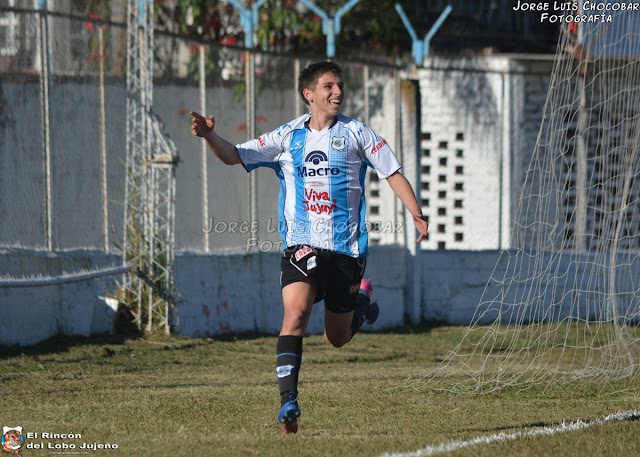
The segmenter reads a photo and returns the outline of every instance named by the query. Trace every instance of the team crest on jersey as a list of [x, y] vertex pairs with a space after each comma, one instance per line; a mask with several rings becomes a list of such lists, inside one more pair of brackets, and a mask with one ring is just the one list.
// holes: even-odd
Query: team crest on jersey
[[332, 137], [331, 147], [336, 150], [344, 150], [346, 146], [346, 137]]

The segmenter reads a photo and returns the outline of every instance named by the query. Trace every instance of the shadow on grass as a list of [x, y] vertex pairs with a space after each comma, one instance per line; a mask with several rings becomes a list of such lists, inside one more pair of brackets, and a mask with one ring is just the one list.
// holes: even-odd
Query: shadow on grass
[[116, 335], [108, 335], [88, 337], [70, 336], [57, 336], [33, 345], [27, 346], [0, 346], [0, 360], [14, 357], [22, 355], [43, 355], [61, 353], [65, 353], [74, 347], [92, 345], [100, 346], [107, 345], [120, 345], [133, 338], [128, 336], [115, 334]]
[[451, 325], [443, 321], [427, 321], [422, 323], [414, 325], [406, 325], [389, 329], [386, 329], [379, 332], [375, 332], [373, 333], [386, 334], [422, 334], [429, 333], [438, 328], [445, 327], [451, 327]]
[[[56, 336], [33, 345], [25, 346], [0, 346], [0, 360], [23, 355], [42, 355], [68, 352], [72, 347], [88, 346], [123, 345], [128, 341], [144, 339], [163, 342], [175, 349], [171, 344], [172, 339], [177, 338], [181, 339], [206, 340], [223, 342], [250, 341], [266, 338], [277, 338], [277, 334], [271, 333], [254, 331], [213, 335], [208, 337], [196, 337], [192, 338], [179, 336], [154, 335], [146, 336], [136, 328], [129, 326], [111, 334], [87, 337], [75, 336]], [[367, 334], [372, 335], [390, 335], [394, 334], [405, 335], [429, 333], [436, 328], [447, 325], [441, 322], [428, 322], [418, 325], [397, 327]], [[307, 337], [312, 335], [306, 333]]]
[[507, 431], [513, 431], [526, 430], [534, 428], [545, 428], [549, 427], [558, 426], [560, 423], [546, 422], [541, 421], [539, 422], [524, 423], [516, 425], [505, 425], [488, 428], [484, 427], [465, 428], [464, 431], [472, 432], [489, 433], [497, 433]]

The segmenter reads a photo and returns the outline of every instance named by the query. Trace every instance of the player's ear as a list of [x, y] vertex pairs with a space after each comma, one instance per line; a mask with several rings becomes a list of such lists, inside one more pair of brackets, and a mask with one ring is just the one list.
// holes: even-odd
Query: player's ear
[[311, 92], [308, 88], [304, 88], [303, 91], [303, 95], [306, 101], [309, 103], [311, 100], [312, 93]]

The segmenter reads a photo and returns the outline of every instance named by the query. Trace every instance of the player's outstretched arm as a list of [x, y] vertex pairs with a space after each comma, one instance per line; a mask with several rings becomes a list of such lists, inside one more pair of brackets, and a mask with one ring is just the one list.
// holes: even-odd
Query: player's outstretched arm
[[239, 155], [235, 146], [224, 139], [217, 134], [214, 129], [215, 125], [215, 119], [212, 115], [205, 117], [195, 112], [190, 112], [192, 119], [192, 135], [202, 137], [207, 143], [209, 147], [214, 153], [218, 157], [226, 164], [231, 165], [237, 164], [241, 162]]
[[387, 178], [387, 181], [394, 192], [402, 202], [412, 216], [415, 226], [419, 233], [417, 240], [419, 242], [426, 238], [428, 230], [428, 223], [424, 218], [414, 192], [410, 184], [404, 176], [398, 171]]

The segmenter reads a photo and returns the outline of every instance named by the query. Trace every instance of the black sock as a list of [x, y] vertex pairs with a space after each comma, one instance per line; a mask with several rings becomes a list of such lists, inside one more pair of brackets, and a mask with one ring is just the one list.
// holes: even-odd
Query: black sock
[[276, 371], [277, 372], [279, 388], [281, 397], [281, 404], [297, 399], [298, 378], [302, 354], [302, 336], [296, 336], [287, 335], [278, 337], [277, 346]]
[[364, 323], [366, 314], [370, 301], [369, 297], [359, 292], [356, 298], [356, 305], [351, 325], [352, 337], [357, 333]]

